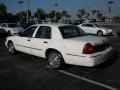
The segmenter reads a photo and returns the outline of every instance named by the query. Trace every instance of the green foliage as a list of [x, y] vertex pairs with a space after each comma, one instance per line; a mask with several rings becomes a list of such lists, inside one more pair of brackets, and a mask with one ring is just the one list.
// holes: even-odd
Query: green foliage
[[79, 9], [77, 15], [79, 19], [88, 19], [90, 15], [86, 10], [87, 9], [81, 8], [83, 9]]
[[43, 9], [39, 8], [38, 8], [35, 13], [34, 16], [41, 20], [45, 20], [46, 16], [46, 13]]
[[120, 20], [120, 16], [114, 16], [113, 19], [116, 20]]
[[5, 20], [7, 13], [7, 7], [2, 3], [0, 3], [0, 20], [3, 21]]

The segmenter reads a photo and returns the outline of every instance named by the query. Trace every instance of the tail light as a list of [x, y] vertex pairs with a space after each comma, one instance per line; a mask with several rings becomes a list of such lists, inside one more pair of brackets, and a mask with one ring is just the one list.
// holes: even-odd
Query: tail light
[[85, 44], [85, 45], [83, 49], [83, 54], [90, 54], [94, 53], [95, 49], [93, 45], [89, 43]]

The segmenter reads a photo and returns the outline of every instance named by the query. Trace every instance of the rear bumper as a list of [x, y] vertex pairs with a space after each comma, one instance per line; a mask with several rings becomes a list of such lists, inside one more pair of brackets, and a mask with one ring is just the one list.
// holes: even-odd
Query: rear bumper
[[97, 65], [109, 59], [112, 55], [112, 48], [111, 47], [109, 48], [104, 51], [100, 52], [95, 55], [90, 55], [86, 56], [88, 55], [84, 56], [76, 56], [68, 55], [70, 56], [66, 55], [68, 56], [64, 59], [67, 59], [64, 61], [68, 64], [78, 65], [92, 67]]
[[101, 63], [106, 61], [107, 60], [111, 57], [113, 53], [112, 54], [112, 49], [108, 49], [107, 51], [102, 54], [101, 54], [98, 56], [94, 57], [90, 57], [91, 59], [89, 61], [89, 65], [87, 66], [95, 66]]

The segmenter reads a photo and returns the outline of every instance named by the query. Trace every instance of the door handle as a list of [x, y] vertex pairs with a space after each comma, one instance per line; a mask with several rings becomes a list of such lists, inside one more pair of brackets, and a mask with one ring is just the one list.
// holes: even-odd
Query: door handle
[[45, 43], [49, 43], [46, 41], [42, 42]]
[[27, 41], [31, 41], [29, 38]]

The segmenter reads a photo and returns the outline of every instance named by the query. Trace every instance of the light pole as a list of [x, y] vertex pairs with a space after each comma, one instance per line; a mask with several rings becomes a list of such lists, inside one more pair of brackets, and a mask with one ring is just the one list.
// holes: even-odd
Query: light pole
[[22, 19], [22, 13], [21, 10], [22, 12], [21, 6], [23, 3], [23, 1], [21, 0], [19, 0], [20, 10], [20, 23]]
[[110, 20], [112, 16], [111, 15], [111, 10], [112, 12], [111, 7], [114, 2], [114, 0], [109, 0], [108, 3], [109, 7], [108, 5], [109, 16]]
[[29, 22], [29, 0], [27, 0], [27, 22]]
[[59, 5], [56, 3], [54, 4], [55, 8], [55, 23], [57, 20], [57, 12], [56, 7]]

